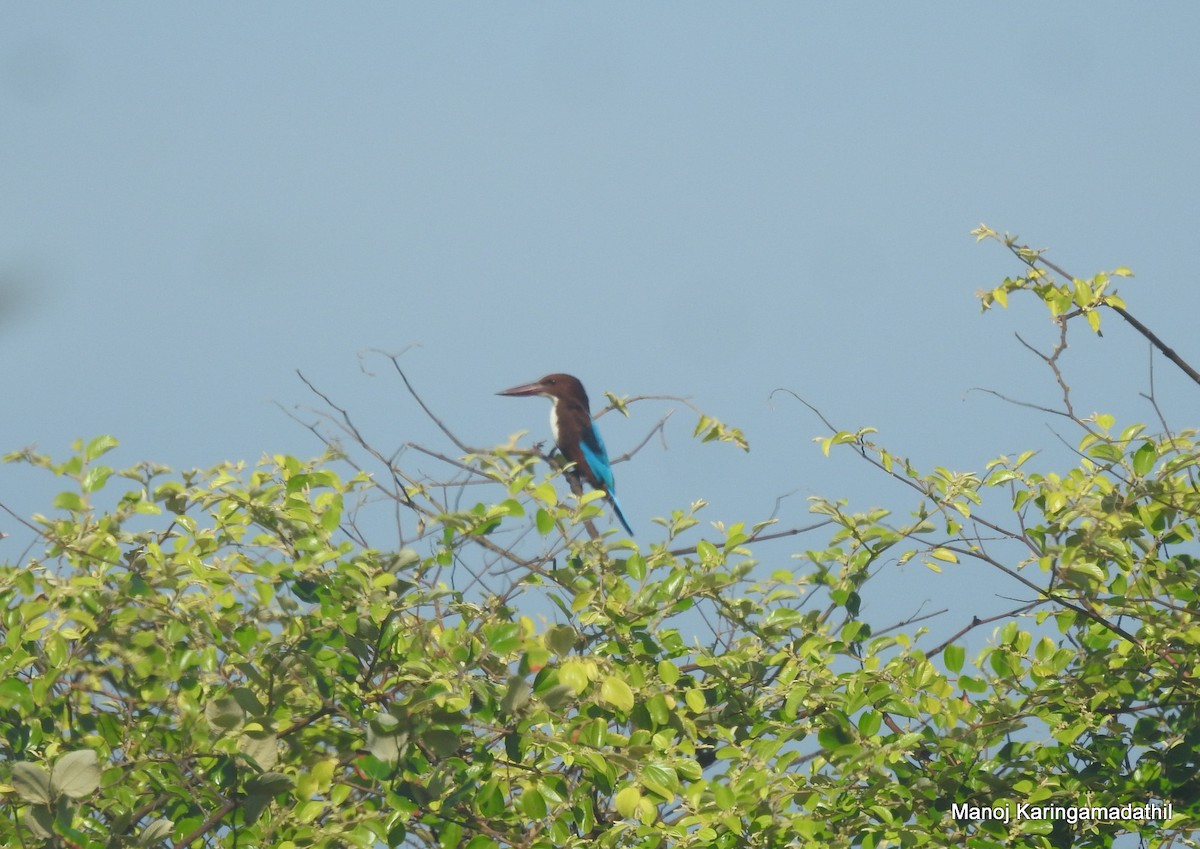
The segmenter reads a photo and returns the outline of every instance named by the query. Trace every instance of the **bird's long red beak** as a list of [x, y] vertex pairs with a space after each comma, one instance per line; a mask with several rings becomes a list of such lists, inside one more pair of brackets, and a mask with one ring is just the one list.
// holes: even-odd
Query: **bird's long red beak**
[[538, 395], [543, 389], [541, 382], [535, 382], [517, 386], [497, 392], [496, 395], [507, 396], [522, 397]]

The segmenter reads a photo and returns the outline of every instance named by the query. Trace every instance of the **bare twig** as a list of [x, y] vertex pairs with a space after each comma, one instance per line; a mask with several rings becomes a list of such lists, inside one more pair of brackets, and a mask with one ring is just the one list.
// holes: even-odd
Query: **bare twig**
[[911, 616], [892, 625], [879, 629], [872, 628], [871, 635], [875, 637], [903, 628], [915, 623], [925, 621], [949, 612], [947, 607], [939, 610], [928, 613], [920, 613], [920, 609]]
[[428, 406], [417, 392], [399, 364], [399, 355], [393, 354], [387, 354], [389, 359], [400, 376], [410, 394], [430, 419], [457, 448], [466, 453], [476, 453], [458, 438]]
[[[665, 424], [676, 411], [672, 409], [666, 413], [638, 444], [628, 451], [621, 455], [610, 460], [613, 464], [629, 460], [644, 448], [653, 437], [655, 433], [663, 434], [665, 439]], [[596, 418], [600, 418], [598, 414]]]
[[957, 640], [972, 630], [985, 624], [1020, 615], [1030, 611], [1043, 604], [1045, 600], [1039, 600], [993, 616], [982, 618], [975, 616], [967, 625], [927, 652], [927, 656], [932, 657], [938, 655]]
[[990, 389], [983, 387], [972, 387], [966, 392], [980, 392], [988, 394], [1014, 405], [1068, 418], [1072, 418], [1070, 415], [1062, 411], [1039, 404], [1019, 400], [1008, 396], [995, 390]]

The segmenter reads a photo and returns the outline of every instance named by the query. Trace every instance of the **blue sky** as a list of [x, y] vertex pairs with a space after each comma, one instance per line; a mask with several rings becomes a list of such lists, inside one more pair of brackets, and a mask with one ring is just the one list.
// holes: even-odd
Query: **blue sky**
[[[598, 402], [604, 393], [681, 395], [747, 431], [753, 452], [688, 443], [693, 417], [675, 414], [665, 452], [656, 441], [616, 471], [623, 504], [643, 544], [656, 538], [651, 519], [705, 498], [709, 520], [756, 521], [785, 493], [784, 523], [804, 524], [809, 494], [904, 507], [903, 492], [844, 458], [824, 459], [810, 441], [821, 425], [798, 404], [769, 394], [779, 386], [798, 392], [843, 427], [877, 426], [888, 446], [925, 464], [977, 469], [993, 455], [1055, 445], [1053, 418], [969, 391], [976, 386], [1053, 404], [1054, 384], [1011, 334], [1049, 345], [1052, 327], [1032, 304], [981, 317], [973, 292], [1020, 270], [998, 245], [976, 246], [968, 231], [981, 222], [1022, 235], [1079, 276], [1125, 264], [1139, 275], [1122, 286], [1131, 310], [1195, 363], [1195, 262], [1200, 124], [1200, 6], [1178, 3], [853, 4], [810, 4], [17, 4], [5, 10], [0, 42], [0, 353], [6, 365], [0, 451], [32, 444], [61, 455], [73, 438], [111, 432], [123, 442], [116, 463], [150, 459], [183, 468], [280, 452], [312, 456], [320, 446], [278, 408], [313, 401], [293, 372], [298, 368], [351, 410], [384, 451], [414, 439], [445, 449], [379, 357], [360, 370], [361, 351], [406, 349], [406, 372], [466, 442], [492, 446], [521, 430], [548, 439], [545, 403], [494, 397], [494, 391], [557, 370], [578, 374]], [[1146, 345], [1110, 317], [1103, 340], [1078, 339], [1067, 364], [1083, 407], [1146, 421]], [[914, 563], [891, 579], [914, 594], [872, 603], [901, 615], [925, 598], [979, 598], [966, 568], [933, 581]], [[672, 405], [647, 402], [628, 420], [606, 415], [602, 428], [614, 455], [634, 445]], [[1160, 364], [1158, 389], [1173, 426], [1196, 423], [1196, 392]], [[47, 509], [19, 471], [0, 467], [0, 500], [28, 509]], [[774, 550], [781, 563], [821, 538]]]

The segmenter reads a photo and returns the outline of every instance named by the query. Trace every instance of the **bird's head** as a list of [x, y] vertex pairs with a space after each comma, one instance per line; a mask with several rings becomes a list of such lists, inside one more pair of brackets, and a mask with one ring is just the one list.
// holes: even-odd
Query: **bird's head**
[[571, 375], [559, 373], [553, 373], [545, 376], [535, 382], [517, 386], [498, 392], [498, 395], [515, 397], [542, 396], [553, 400], [564, 399], [578, 401], [586, 408], [588, 404], [586, 393], [582, 384], [578, 379]]

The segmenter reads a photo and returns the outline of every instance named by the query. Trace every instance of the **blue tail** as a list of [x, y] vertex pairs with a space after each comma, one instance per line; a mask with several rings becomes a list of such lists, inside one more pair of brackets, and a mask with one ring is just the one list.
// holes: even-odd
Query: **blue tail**
[[598, 430], [589, 419], [589, 426], [583, 434], [579, 444], [580, 451], [593, 477], [592, 483], [597, 488], [605, 491], [621, 524], [629, 535], [633, 537], [633, 532], [623, 514], [615, 493], [615, 483], [606, 448]]
[[616, 516], [627, 533], [632, 537], [634, 534], [623, 514], [615, 493], [610, 489], [608, 492], [608, 497], [611, 503]]

